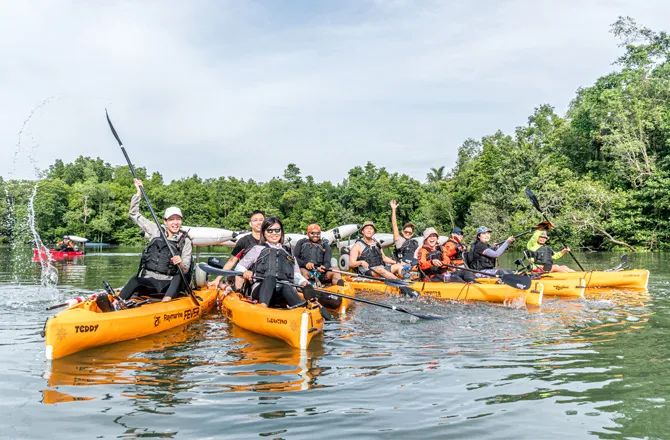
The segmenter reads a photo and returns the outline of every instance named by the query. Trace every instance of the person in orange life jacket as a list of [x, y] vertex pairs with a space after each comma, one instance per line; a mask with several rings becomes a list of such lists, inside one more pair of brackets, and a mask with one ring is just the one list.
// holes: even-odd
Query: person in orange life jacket
[[[141, 289], [142, 293], [164, 293], [163, 301], [169, 301], [182, 290], [182, 279], [178, 272], [179, 268], [187, 275], [190, 269], [192, 253], [192, 242], [186, 233], [181, 231], [182, 221], [182, 214], [180, 209], [176, 207], [167, 208], [163, 217], [164, 223], [163, 228], [169, 244], [164, 243], [157, 225], [140, 214], [139, 208], [142, 182], [135, 178], [136, 193], [131, 200], [129, 213], [131, 218], [148, 236], [149, 242], [143, 253], [138, 274], [129, 280], [120, 292], [119, 297], [124, 300], [128, 300], [137, 289]], [[172, 257], [168, 245], [176, 255]]]
[[328, 270], [332, 268], [331, 265], [332, 251], [327, 240], [321, 240], [321, 227], [317, 224], [310, 224], [307, 229], [307, 233], [308, 237], [302, 239], [297, 242], [294, 248], [294, 254], [301, 272], [305, 278], [325, 284], [338, 284], [341, 280], [340, 274]]
[[373, 221], [367, 221], [363, 223], [361, 231], [363, 237], [355, 242], [350, 251], [350, 267], [364, 275], [368, 274], [377, 277], [383, 277], [389, 279], [398, 279], [396, 275], [401, 276], [403, 265], [384, 255], [380, 244], [373, 237], [376, 231]]
[[464, 266], [463, 252], [467, 251], [467, 247], [462, 243], [463, 235], [461, 228], [456, 227], [451, 230], [451, 236], [443, 246], [445, 250], [447, 255], [450, 259], [453, 265], [460, 266]]
[[457, 282], [463, 283], [466, 282], [476, 282], [472, 273], [461, 270], [453, 270], [443, 265], [453, 264], [444, 247], [440, 247], [438, 243], [439, 235], [435, 229], [431, 227], [425, 230], [423, 234], [424, 240], [424, 244], [418, 251], [418, 267], [428, 279], [428, 281]]
[[[260, 244], [261, 238], [261, 228], [265, 218], [264, 211], [256, 210], [251, 213], [249, 224], [251, 231], [251, 233], [243, 237], [237, 241], [230, 258], [223, 266], [223, 270], [232, 270], [244, 254], [253, 247]], [[208, 283], [208, 288], [213, 288], [219, 285], [223, 277], [219, 276], [212, 281]], [[240, 289], [244, 281], [242, 277], [235, 277], [235, 284], [236, 290]]]
[[397, 262], [413, 265], [416, 265], [417, 255], [416, 253], [419, 247], [419, 243], [415, 240], [412, 239], [416, 228], [414, 224], [411, 222], [406, 223], [402, 229], [402, 236], [400, 235], [397, 222], [397, 209], [399, 205], [395, 200], [391, 200], [390, 205], [392, 209], [392, 217], [391, 215], [393, 236], [395, 247], [394, 255], [396, 258]]
[[490, 240], [490, 234], [491, 230], [484, 226], [480, 226], [476, 232], [476, 238], [471, 248], [472, 260], [471, 269], [482, 271], [490, 274], [490, 275], [510, 273], [513, 271], [501, 269], [496, 269], [496, 264], [497, 260], [505, 251], [509, 244], [515, 241], [514, 236], [510, 237], [499, 247], [493, 247], [488, 244]]
[[[306, 297], [315, 295], [308, 281], [301, 273], [296, 260], [288, 249], [282, 244], [284, 240], [284, 229], [281, 220], [276, 217], [267, 217], [261, 227], [261, 237], [260, 244], [250, 249], [238, 262], [235, 270], [243, 272], [243, 278], [252, 283], [252, 298], [257, 299], [260, 304], [266, 307], [280, 303], [282, 297], [289, 306], [295, 306], [304, 302], [297, 292], [295, 287], [278, 282], [283, 281], [304, 286], [303, 292]], [[254, 279], [255, 275], [264, 279]]]
[[57, 248], [59, 251], [63, 251], [65, 252], [70, 251], [74, 251], [75, 249], [74, 243], [71, 241], [70, 237], [66, 235], [66, 236], [63, 237], [63, 241], [57, 243]]

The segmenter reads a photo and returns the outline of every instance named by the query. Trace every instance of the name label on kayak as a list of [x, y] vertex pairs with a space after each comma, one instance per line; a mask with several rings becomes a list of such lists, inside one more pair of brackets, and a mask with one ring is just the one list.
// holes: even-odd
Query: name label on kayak
[[97, 331], [97, 330], [99, 326], [98, 324], [94, 325], [79, 325], [75, 326], [75, 333], [84, 333], [93, 332]]
[[266, 318], [267, 322], [271, 324], [278, 324], [287, 325], [288, 323], [289, 322], [285, 319], [271, 318]]

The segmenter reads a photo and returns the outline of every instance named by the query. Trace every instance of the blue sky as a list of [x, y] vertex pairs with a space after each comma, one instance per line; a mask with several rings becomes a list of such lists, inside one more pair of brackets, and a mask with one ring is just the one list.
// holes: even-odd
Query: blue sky
[[642, 2], [625, 0], [448, 2], [399, 0], [319, 1], [207, 1], [84, 2], [63, 1], [5, 2], [0, 6], [0, 137], [4, 159], [0, 164], [2, 178], [35, 177], [34, 167], [45, 168], [57, 158], [69, 161], [83, 154], [121, 165], [124, 160], [106, 125], [103, 108], [107, 107], [134, 163], [162, 173], [167, 180], [198, 174], [203, 177], [233, 176], [264, 181], [281, 174], [291, 161], [318, 180], [341, 181], [351, 167], [371, 161], [394, 172], [406, 173], [422, 180], [431, 167], [453, 166], [458, 148], [466, 138], [479, 138], [500, 129], [508, 133], [526, 122], [535, 107], [548, 102], [562, 115], [578, 87], [587, 86], [614, 68], [610, 65], [621, 51], [608, 27], [620, 15], [629, 15], [648, 28], [663, 29], [670, 14], [670, 3], [654, 0]]

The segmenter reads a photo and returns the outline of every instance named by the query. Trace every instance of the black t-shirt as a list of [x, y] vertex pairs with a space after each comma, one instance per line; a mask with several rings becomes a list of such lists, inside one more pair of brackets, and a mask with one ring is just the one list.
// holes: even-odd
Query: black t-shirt
[[251, 234], [245, 236], [238, 240], [232, 252], [233, 257], [237, 257], [240, 252], [244, 251], [246, 252], [255, 246], [260, 244], [260, 240], [255, 239], [253, 235]]

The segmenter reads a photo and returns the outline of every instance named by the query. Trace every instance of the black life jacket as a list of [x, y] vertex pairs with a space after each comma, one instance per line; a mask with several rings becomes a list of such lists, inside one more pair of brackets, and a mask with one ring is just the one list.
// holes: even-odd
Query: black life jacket
[[260, 277], [275, 276], [278, 281], [285, 281], [294, 282], [294, 270], [295, 260], [292, 254], [285, 247], [277, 248], [271, 247], [266, 244], [260, 253], [256, 261], [250, 269], [255, 273], [253, 274]]
[[411, 239], [406, 239], [402, 246], [396, 249], [395, 253], [397, 261], [402, 262], [410, 262], [414, 260], [414, 256], [416, 251], [419, 247], [419, 243], [415, 240]]
[[463, 252], [461, 248], [463, 245], [452, 238], [450, 238], [446, 241], [454, 244], [456, 249], [456, 254], [454, 254], [451, 258], [451, 259], [455, 264], [456, 262], [457, 261], [464, 261]]
[[[442, 260], [442, 249], [439, 245], [436, 249], [432, 250], [427, 246], [422, 247], [428, 251], [426, 256], [426, 260], [430, 261], [435, 260]], [[428, 269], [422, 271], [427, 275], [439, 273], [445, 272], [446, 268], [437, 267], [433, 265]]]
[[372, 245], [368, 245], [366, 242], [360, 239], [355, 242], [358, 243], [362, 243], [363, 249], [357, 259], [367, 262], [370, 267], [375, 267], [383, 265], [383, 255], [381, 246], [375, 239]]
[[326, 266], [325, 257], [327, 250], [326, 246], [328, 245], [327, 240], [323, 240], [319, 243], [315, 243], [307, 239], [302, 244], [299, 249], [295, 249], [295, 254], [302, 260], [313, 263], [316, 266]]
[[184, 239], [187, 237], [186, 234], [180, 232], [176, 241], [167, 239], [169, 246], [166, 242], [160, 235], [152, 239], [144, 250], [142, 254], [138, 275], [143, 276], [146, 270], [170, 276], [175, 276], [179, 272], [179, 268], [171, 262], [172, 254], [170, 251], [170, 247], [175, 256], [181, 256], [184, 245]]
[[469, 252], [472, 264], [467, 263], [471, 269], [477, 270], [494, 269], [496, 265], [496, 258], [486, 256], [482, 253], [486, 249], [493, 249], [492, 247], [479, 241], [475, 241], [472, 246]]
[[553, 265], [553, 254], [555, 253], [552, 248], [546, 245], [542, 245], [537, 251], [531, 253], [531, 255], [534, 260], [534, 264], [539, 266], [544, 265]]

